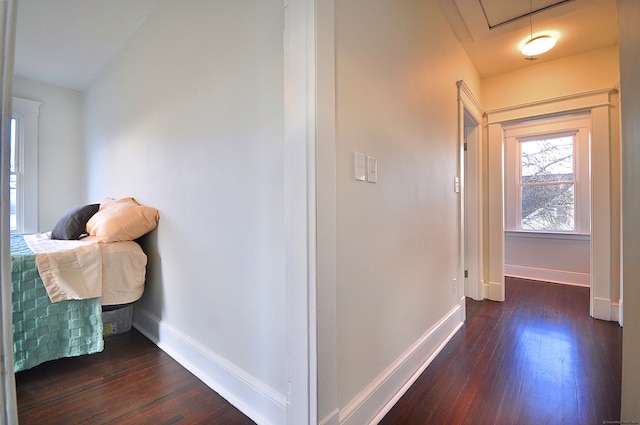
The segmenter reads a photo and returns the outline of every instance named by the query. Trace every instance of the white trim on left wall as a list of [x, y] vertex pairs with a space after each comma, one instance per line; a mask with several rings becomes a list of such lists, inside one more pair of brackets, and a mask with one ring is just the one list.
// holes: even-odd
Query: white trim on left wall
[[12, 110], [13, 70], [13, 65], [15, 46], [17, 0], [7, 0], [0, 3], [0, 67], [0, 143], [2, 162], [0, 166], [0, 181], [2, 189], [0, 191], [0, 216], [2, 224], [0, 231], [0, 331], [2, 338], [0, 349], [0, 374], [2, 378], [0, 384], [0, 403], [2, 407], [0, 414], [0, 425], [18, 424], [18, 417], [14, 365], [12, 325], [12, 299], [11, 260], [9, 251], [10, 243], [9, 216], [9, 176], [8, 161], [3, 160], [9, 155], [9, 124]]
[[[456, 82], [458, 89], [458, 127], [460, 148], [465, 150], [460, 155], [465, 159], [461, 163], [462, 184], [461, 209], [464, 213], [460, 218], [463, 223], [461, 231], [462, 251], [463, 271], [459, 281], [464, 282], [462, 298], [466, 295], [476, 300], [481, 300], [485, 297], [483, 293], [484, 279], [483, 260], [483, 171], [482, 156], [483, 148], [481, 134], [483, 130], [483, 120], [484, 112], [480, 103], [463, 80]], [[467, 113], [476, 124], [472, 131], [468, 134], [465, 126]], [[466, 264], [466, 278], [464, 273]], [[467, 148], [463, 147], [466, 142]]]
[[281, 422], [291, 425], [311, 425], [317, 422], [317, 385], [316, 262], [316, 200], [317, 62], [317, 13], [315, 0], [284, 0], [284, 160], [285, 264], [287, 324], [287, 345], [286, 349], [287, 385], [285, 421]]
[[264, 425], [285, 423], [287, 405], [285, 396], [249, 374], [245, 371], [173, 327], [164, 323], [158, 317], [136, 305], [134, 309], [133, 326], [165, 352], [230, 403], [258, 424]]

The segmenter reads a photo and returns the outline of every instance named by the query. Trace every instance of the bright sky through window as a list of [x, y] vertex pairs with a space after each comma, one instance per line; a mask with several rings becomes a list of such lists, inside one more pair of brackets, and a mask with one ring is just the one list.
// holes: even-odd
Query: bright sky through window
[[520, 142], [521, 156], [521, 228], [525, 230], [554, 231], [574, 231], [575, 203], [574, 148], [574, 136], [557, 138], [531, 141], [524, 141]]
[[16, 149], [16, 120], [12, 118], [10, 122], [10, 182], [9, 180], [10, 187], [10, 230], [17, 230], [17, 173], [16, 164], [17, 160]]

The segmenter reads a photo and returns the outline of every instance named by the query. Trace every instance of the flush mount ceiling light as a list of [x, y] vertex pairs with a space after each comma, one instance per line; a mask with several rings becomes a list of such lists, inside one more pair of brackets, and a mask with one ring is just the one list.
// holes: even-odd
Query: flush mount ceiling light
[[548, 51], [554, 47], [556, 43], [555, 39], [548, 35], [543, 35], [531, 39], [523, 46], [521, 51], [524, 56], [528, 57], [532, 57], [544, 53]]
[[535, 56], [546, 52], [553, 48], [557, 40], [549, 35], [540, 35], [533, 38], [532, 19], [533, 12], [532, 7], [532, 0], [530, 0], [530, 10], [529, 17], [530, 35], [529, 40], [522, 46], [521, 51], [526, 60], [530, 60], [532, 61], [537, 59]]

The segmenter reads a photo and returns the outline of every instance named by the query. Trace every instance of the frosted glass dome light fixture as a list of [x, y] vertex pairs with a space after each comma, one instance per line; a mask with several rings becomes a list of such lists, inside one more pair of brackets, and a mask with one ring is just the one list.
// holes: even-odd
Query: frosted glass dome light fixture
[[522, 47], [521, 51], [524, 56], [528, 57], [532, 57], [546, 52], [553, 48], [556, 44], [556, 40], [552, 37], [548, 35], [542, 35], [531, 39]]
[[532, 0], [530, 0], [529, 3], [530, 8], [528, 16], [529, 20], [529, 26], [530, 32], [528, 41], [521, 47], [521, 51], [526, 60], [533, 61], [538, 59], [534, 56], [547, 52], [555, 46], [557, 39], [547, 34], [534, 37], [533, 32], [532, 17], [533, 15]]

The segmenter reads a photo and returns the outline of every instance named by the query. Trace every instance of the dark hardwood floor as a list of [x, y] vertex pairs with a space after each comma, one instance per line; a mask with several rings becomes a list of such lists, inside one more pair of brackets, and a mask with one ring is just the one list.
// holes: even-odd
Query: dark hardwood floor
[[553, 424], [590, 425], [619, 420], [620, 408], [622, 330], [617, 323], [596, 320], [589, 317], [589, 289], [585, 288], [508, 278], [506, 285], [506, 299], [504, 303], [467, 300], [467, 321], [433, 362], [382, 420], [381, 425], [445, 424], [502, 425]]
[[[504, 303], [467, 301], [467, 321], [415, 383], [381, 421], [381, 425], [450, 424], [497, 425], [557, 424], [588, 425], [619, 420], [620, 400], [622, 332], [617, 323], [599, 321], [589, 318], [589, 290], [583, 288], [507, 278], [507, 299]], [[222, 424], [229, 425], [254, 423], [133, 329], [129, 333], [107, 337], [103, 353], [49, 362], [16, 375], [20, 424]]]
[[52, 361], [16, 374], [19, 419], [20, 425], [92, 424], [193, 424], [230, 425], [254, 423], [133, 328], [128, 333], [106, 337], [104, 351], [96, 354]]

